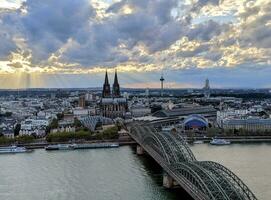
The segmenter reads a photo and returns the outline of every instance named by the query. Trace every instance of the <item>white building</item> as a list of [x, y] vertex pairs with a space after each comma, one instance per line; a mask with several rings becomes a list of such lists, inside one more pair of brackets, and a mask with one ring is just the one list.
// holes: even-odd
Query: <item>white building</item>
[[91, 93], [86, 93], [85, 96], [85, 100], [88, 101], [96, 101], [97, 100], [97, 96], [95, 94]]
[[75, 132], [75, 127], [67, 126], [68, 127], [63, 127], [55, 129], [53, 129], [52, 128], [51, 133], [64, 132]]
[[49, 124], [49, 120], [47, 119], [27, 119], [21, 122], [21, 129], [19, 133], [19, 135], [32, 135], [34, 134], [40, 137], [45, 135], [45, 130], [46, 128]]
[[90, 115], [93, 111], [92, 110], [80, 108], [78, 107], [79, 108], [74, 108], [73, 111], [74, 116], [76, 116], [77, 117]]
[[19, 133], [20, 136], [27, 135], [36, 135], [37, 137], [41, 137], [45, 136], [46, 132], [45, 129], [37, 129], [27, 130], [21, 129]]
[[3, 134], [5, 138], [6, 137], [11, 139], [14, 138], [14, 133], [10, 132], [11, 133], [7, 133]]
[[250, 131], [255, 131], [259, 130], [262, 131], [271, 130], [271, 118], [266, 119], [256, 118], [248, 118], [246, 119], [225, 119], [223, 122], [223, 128], [226, 129], [238, 130], [240, 129]]
[[223, 121], [227, 119], [231, 119], [244, 117], [245, 116], [250, 113], [248, 110], [244, 109], [240, 110], [231, 110], [217, 111], [217, 123], [219, 127], [223, 127]]

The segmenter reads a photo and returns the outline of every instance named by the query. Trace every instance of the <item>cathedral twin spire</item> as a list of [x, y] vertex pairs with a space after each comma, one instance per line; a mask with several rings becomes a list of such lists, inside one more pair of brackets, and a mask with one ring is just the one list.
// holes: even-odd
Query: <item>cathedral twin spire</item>
[[103, 87], [102, 97], [110, 97], [111, 94], [109, 81], [108, 78], [107, 70], [106, 69], [105, 79]]
[[107, 70], [106, 69], [105, 79], [103, 87], [103, 91], [102, 94], [103, 98], [108, 97], [120, 97], [120, 87], [118, 81], [117, 70], [115, 70], [115, 75], [114, 79], [112, 95], [111, 94], [110, 84], [109, 83]]

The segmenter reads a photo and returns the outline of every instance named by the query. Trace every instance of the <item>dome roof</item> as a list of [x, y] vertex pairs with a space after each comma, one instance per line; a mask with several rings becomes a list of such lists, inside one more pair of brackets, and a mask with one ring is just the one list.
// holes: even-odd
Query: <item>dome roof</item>
[[204, 127], [208, 126], [208, 123], [207, 118], [206, 120], [203, 116], [194, 114], [193, 115], [189, 115], [184, 121], [183, 124], [184, 122], [184, 126], [193, 127]]

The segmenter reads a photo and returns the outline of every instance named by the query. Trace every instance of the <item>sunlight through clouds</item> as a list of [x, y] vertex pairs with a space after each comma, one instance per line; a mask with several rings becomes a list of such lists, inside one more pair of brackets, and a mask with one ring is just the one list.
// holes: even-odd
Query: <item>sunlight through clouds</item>
[[[205, 73], [209, 73], [210, 78], [220, 76], [221, 71], [228, 68], [234, 71], [241, 71], [256, 82], [255, 78], [251, 73], [255, 70], [265, 73], [271, 69], [271, 12], [271, 2], [267, 0], [185, 0], [78, 0], [0, 0], [0, 42], [0, 62], [1, 88], [18, 87], [46, 87], [52, 85], [46, 81], [51, 80], [54, 85], [73, 86], [69, 80], [74, 78], [78, 87], [99, 86], [102, 81], [97, 78], [102, 76], [106, 68], [112, 73], [116, 68], [124, 77], [124, 84], [131, 87], [142, 86], [145, 80], [146, 85], [155, 86], [158, 78], [149, 74], [153, 72], [159, 76], [163, 70], [167, 72], [168, 87], [185, 87], [197, 85], [199, 81], [191, 73], [199, 73], [200, 78], [204, 80]], [[237, 74], [235, 79], [224, 84], [239, 83]], [[175, 77], [177, 72], [183, 77]], [[18, 82], [11, 81], [15, 76]], [[186, 79], [192, 80], [188, 83], [184, 83]], [[231, 74], [223, 74], [232, 78]], [[244, 78], [239, 73], [239, 79]], [[138, 72], [138, 76], [133, 75]]]

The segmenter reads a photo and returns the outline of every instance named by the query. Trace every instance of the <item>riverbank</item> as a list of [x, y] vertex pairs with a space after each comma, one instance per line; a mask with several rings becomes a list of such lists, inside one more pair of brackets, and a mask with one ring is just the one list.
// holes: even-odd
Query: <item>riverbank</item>
[[[49, 145], [64, 144], [74, 144], [72, 143], [81, 144], [85, 144], [102, 143], [117, 143], [121, 146], [128, 145], [132, 145], [137, 143], [133, 140], [132, 139], [128, 140], [110, 139], [112, 140], [101, 140], [83, 141], [79, 141], [61, 142], [46, 142], [48, 141], [41, 142], [25, 143], [15, 144], [18, 146], [23, 146], [27, 148], [28, 149], [40, 149], [44, 148]], [[8, 146], [10, 145], [0, 145], [0, 147]]]
[[[72, 143], [81, 144], [104, 143], [117, 143], [121, 146], [130, 145], [135, 145], [136, 143], [134, 140], [129, 137], [125, 137], [125, 139], [121, 138], [117, 139], [97, 140], [82, 141], [78, 141], [58, 142], [47, 142], [46, 140], [37, 142], [25, 143], [20, 143], [15, 145], [19, 146], [23, 146], [27, 148], [28, 149], [40, 149], [45, 147], [49, 145], [62, 144], [74, 144]], [[217, 137], [215, 138], [225, 139], [231, 142], [232, 143], [271, 143], [271, 136], [245, 136], [247, 137], [242, 136], [238, 136], [232, 137], [233, 136], [229, 137]], [[204, 136], [200, 137], [184, 137], [188, 143], [192, 143], [195, 141], [202, 141], [205, 143], [209, 143], [212, 139], [212, 137], [208, 137]], [[0, 145], [0, 147], [8, 146], [10, 145]]]
[[[232, 143], [254, 143], [271, 142], [271, 136], [218, 136], [214, 138], [220, 139], [224, 139], [230, 141]], [[208, 143], [213, 139], [213, 137], [209, 137], [203, 136], [201, 137], [184, 137], [187, 141], [189, 143], [193, 143], [195, 141], [202, 141]]]

